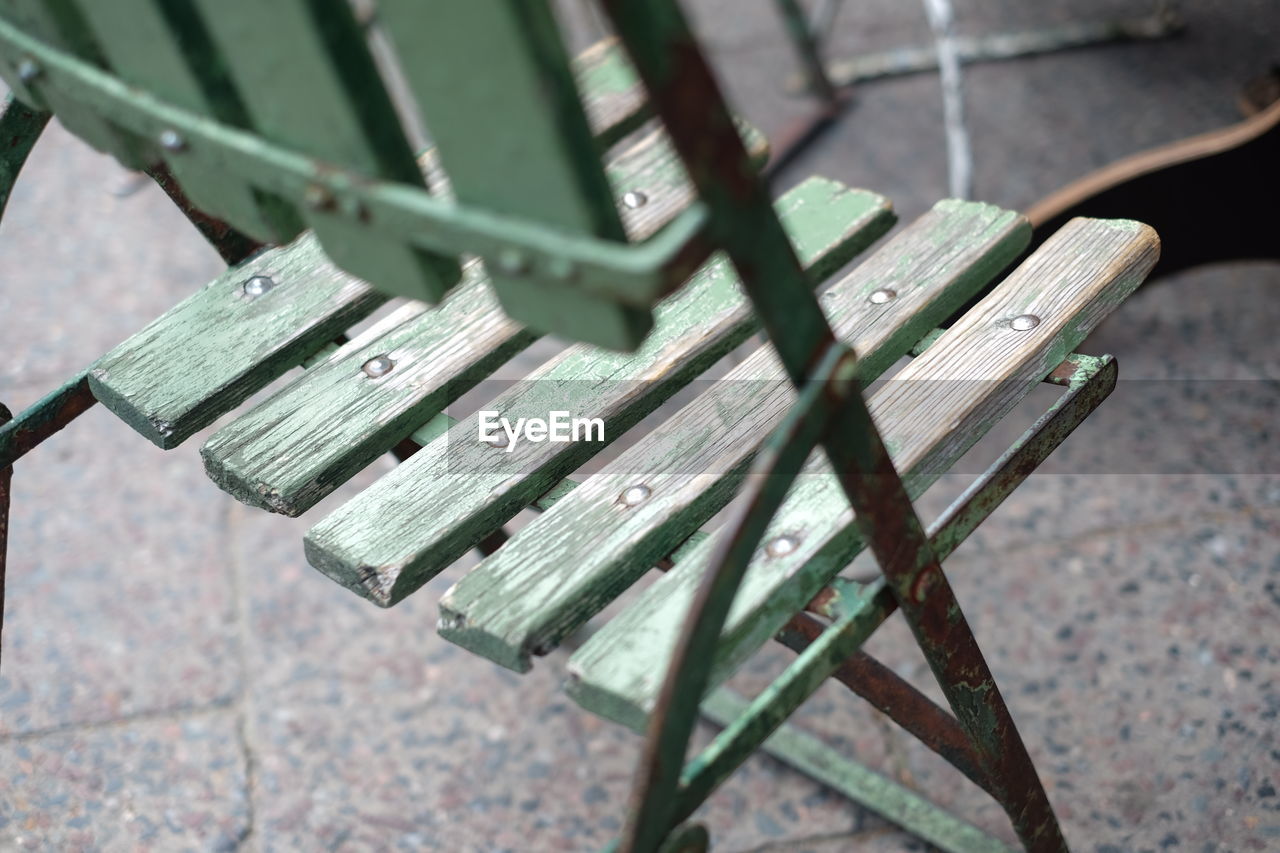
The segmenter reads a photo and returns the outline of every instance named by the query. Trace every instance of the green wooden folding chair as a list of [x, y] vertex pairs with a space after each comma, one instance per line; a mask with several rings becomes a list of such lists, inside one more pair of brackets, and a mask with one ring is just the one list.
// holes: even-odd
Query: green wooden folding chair
[[[819, 294], [814, 288], [889, 229], [894, 217], [885, 198], [814, 177], [774, 200], [757, 172], [766, 150], [758, 134], [733, 118], [675, 0], [603, 0], [617, 36], [571, 63], [545, 0], [476, 0], [452, 5], [380, 0], [373, 22], [359, 22], [344, 0], [47, 0], [0, 2], [0, 73], [15, 93], [0, 121], [4, 195], [51, 112], [82, 139], [159, 179], [232, 265], [220, 276], [0, 429], [0, 472], [98, 399], [156, 445], [174, 448], [299, 364], [307, 369], [216, 431], [200, 451], [212, 479], [242, 501], [289, 516], [303, 513], [379, 455], [395, 451], [407, 461], [317, 523], [305, 538], [306, 557], [323, 573], [380, 606], [393, 606], [477, 545], [488, 555], [441, 600], [441, 635], [517, 672], [557, 647], [655, 566], [667, 571], [571, 655], [567, 690], [584, 707], [647, 733], [619, 850], [704, 850], [707, 833], [689, 820], [718, 784], [760, 747], [948, 851], [1003, 846], [904, 787], [835, 755], [784, 721], [829, 677], [869, 700], [996, 798], [1027, 850], [1066, 849], [1049, 800], [940, 564], [1113, 388], [1116, 362], [1073, 350], [1140, 282], [1159, 254], [1156, 234], [1134, 221], [1074, 220], [1002, 278], [1030, 239], [1025, 219], [989, 205], [944, 200]], [[1064, 387], [1062, 398], [940, 517], [926, 528], [911, 503], [1040, 381]], [[577, 441], [485, 431], [481, 411], [454, 422], [444, 409], [543, 333], [577, 341], [483, 405], [513, 423], [566, 412], [589, 427]], [[901, 610], [951, 707], [951, 714], [858, 649], [895, 610]], [[768, 342], [580, 484], [569, 475], [760, 329]], [[799, 654], [765, 692], [745, 700], [720, 685], [772, 636]], [[415, 161], [401, 118], [408, 111], [423, 118], [436, 148]], [[368, 26], [388, 37], [404, 94], [367, 47]], [[700, 713], [724, 727], [703, 752], [685, 758]], [[865, 547], [882, 571], [869, 583], [841, 576]], [[343, 332], [394, 296], [401, 306], [349, 340]], [[527, 506], [543, 513], [508, 540], [502, 526]], [[874, 389], [868, 385], [909, 354], [912, 361]], [[727, 506], [728, 521], [703, 530]]]

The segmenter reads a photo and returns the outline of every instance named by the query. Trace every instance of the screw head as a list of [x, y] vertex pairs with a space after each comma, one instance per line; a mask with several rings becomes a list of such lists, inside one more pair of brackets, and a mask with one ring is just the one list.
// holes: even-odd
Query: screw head
[[396, 363], [386, 354], [381, 354], [366, 361], [362, 366], [362, 371], [371, 378], [379, 378], [391, 372]]
[[642, 484], [638, 484], [627, 488], [621, 494], [619, 499], [621, 503], [627, 506], [636, 506], [642, 503], [650, 497], [651, 491], [648, 487]]
[[894, 290], [886, 288], [881, 288], [872, 292], [868, 297], [868, 301], [873, 304], [884, 304], [896, 298], [897, 294]]
[[159, 135], [159, 142], [162, 148], [170, 152], [181, 152], [187, 149], [187, 145], [186, 141], [176, 130], [170, 129], [166, 129]]
[[320, 184], [310, 184], [304, 191], [304, 203], [313, 210], [332, 210], [336, 204], [336, 200], [331, 192], [327, 187]]
[[505, 434], [501, 433], [497, 433], [488, 443], [495, 448], [505, 448], [508, 444], [508, 440]]
[[1013, 318], [1010, 322], [1010, 328], [1016, 331], [1028, 331], [1038, 326], [1040, 322], [1040, 318], [1031, 314], [1024, 314]]
[[242, 283], [242, 290], [244, 294], [252, 298], [256, 298], [261, 296], [276, 286], [274, 280], [268, 276], [264, 275], [254, 275]]
[[781, 557], [793, 553], [798, 547], [799, 541], [796, 537], [786, 534], [777, 537], [766, 544], [765, 550], [768, 556], [773, 557]]
[[648, 201], [648, 197], [644, 192], [637, 190], [632, 190], [625, 193], [622, 199], [625, 206], [630, 209], [637, 209], [644, 206]]

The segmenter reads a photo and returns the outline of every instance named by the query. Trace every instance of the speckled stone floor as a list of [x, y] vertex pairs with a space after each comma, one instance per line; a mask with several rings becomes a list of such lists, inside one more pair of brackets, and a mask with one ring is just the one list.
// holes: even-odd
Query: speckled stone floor
[[[99, 408], [19, 464], [16, 470], [0, 694], [0, 850], [588, 850], [615, 833], [640, 743], [634, 735], [582, 713], [560, 690], [566, 653], [552, 654], [522, 678], [474, 659], [434, 635], [435, 600], [461, 573], [459, 566], [389, 612], [370, 607], [308, 568], [299, 548], [302, 531], [390, 464], [381, 462], [298, 521], [243, 508], [205, 479], [196, 451], [200, 438], [164, 454]], [[1119, 356], [1122, 380], [1114, 395], [948, 564], [961, 600], [1004, 690], [1073, 847], [1086, 852], [1280, 850], [1280, 452], [1280, 267], [1255, 263], [1216, 266], [1172, 276], [1137, 293], [1081, 350]], [[1116, 157], [1234, 121], [1238, 87], [1278, 59], [1280, 8], [1271, 0], [1182, 2], [1190, 29], [1179, 40], [1105, 47], [965, 69], [964, 92], [977, 198], [1017, 207]], [[0, 398], [14, 408], [27, 404], [216, 274], [219, 262], [157, 192], [55, 128], [38, 148], [0, 226]], [[861, 86], [854, 109], [780, 180], [780, 186], [815, 172], [888, 194], [906, 222], [947, 192], [947, 172], [937, 76], [920, 75]], [[923, 845], [772, 760], [755, 757], [699, 813], [721, 851], [922, 850]], [[947, 766], [837, 687], [826, 685], [803, 710], [797, 724], [1012, 841], [1001, 811]], [[779, 135], [806, 107], [781, 90], [794, 62], [765, 0], [700, 0], [692, 4], [738, 105], [767, 133]], [[1151, 0], [955, 0], [959, 32], [973, 34], [1151, 11]], [[845, 4], [832, 45], [837, 55], [930, 41], [921, 3], [876, 0]], [[938, 699], [903, 625], [893, 620], [872, 641], [870, 649]], [[995, 446], [987, 441], [923, 503], [933, 512]], [[787, 656], [769, 649], [735, 679], [743, 690], [757, 689]]]

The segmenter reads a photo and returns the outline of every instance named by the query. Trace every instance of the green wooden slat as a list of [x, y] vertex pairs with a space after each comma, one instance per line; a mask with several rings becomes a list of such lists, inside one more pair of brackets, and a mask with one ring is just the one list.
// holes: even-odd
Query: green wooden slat
[[[239, 96], [249, 114], [254, 129], [273, 142], [288, 145], [316, 159], [318, 169], [328, 168], [423, 187], [422, 177], [359, 26], [346, 0], [193, 0], [209, 32], [227, 62]], [[309, 199], [306, 216], [328, 254], [339, 266], [391, 293], [436, 302], [459, 280], [457, 261], [415, 249], [330, 209], [331, 203], [321, 194]]]
[[[461, 202], [502, 213], [528, 216], [568, 231], [621, 240], [624, 235], [612, 193], [601, 168], [599, 149], [589, 130], [558, 29], [546, 0], [470, 0], [465, 3], [425, 4], [417, 0], [381, 0], [379, 18], [396, 47], [406, 77]], [[494, 288], [506, 312], [526, 327], [616, 349], [633, 350], [652, 326], [652, 312], [584, 292], [572, 282], [538, 278], [505, 269], [497, 258], [488, 258]], [[505, 133], [489, 132], [496, 122], [511, 129]], [[482, 72], [474, 66], [478, 56], [485, 57]]]
[[[314, 527], [305, 540], [309, 561], [336, 581], [386, 607], [402, 599], [600, 450], [600, 443], [520, 443], [510, 452], [477, 441], [477, 418], [473, 415]], [[575, 416], [604, 418], [606, 441], [614, 438], [751, 333], [757, 323], [728, 264], [718, 257], [658, 308], [656, 329], [638, 352], [629, 356], [580, 345], [567, 350], [485, 406], [510, 417], [546, 416], [552, 410], [571, 411]], [[819, 278], [837, 268], [888, 228], [893, 217], [884, 198], [813, 178], [784, 195], [777, 205], [799, 252]]]
[[[153, 0], [79, 0], [79, 8], [95, 30], [101, 50], [111, 69], [129, 83], [145, 89], [176, 106], [202, 113], [237, 126], [247, 126], [247, 116], [226, 75], [223, 57], [219, 56], [190, 4]], [[190, 201], [203, 211], [234, 224], [241, 230], [264, 242], [285, 242], [297, 235], [303, 225], [296, 211], [282, 199], [239, 182], [225, 170], [184, 151], [163, 154], [166, 164]]]
[[[417, 312], [393, 329], [354, 341], [271, 398], [221, 429], [202, 449], [206, 468], [215, 482], [242, 501], [288, 515], [299, 515], [392, 446], [537, 337], [505, 316], [493, 298], [482, 267], [474, 263], [466, 268], [462, 284], [435, 311]], [[640, 239], [649, 236], [683, 209], [693, 196], [681, 164], [661, 132], [655, 131], [620, 154], [608, 169], [616, 186], [640, 184], [650, 187], [649, 204], [626, 212], [628, 229]], [[391, 374], [372, 380], [360, 371], [366, 360], [387, 354], [396, 362]]]
[[[310, 232], [287, 247], [270, 250], [226, 272], [105, 355], [89, 374], [94, 395], [136, 430], [160, 447], [172, 448], [313, 353], [386, 300], [387, 296], [334, 267], [327, 259]], [[256, 298], [245, 292], [245, 282], [258, 275], [270, 277], [275, 286]]]
[[[1141, 282], [1159, 254], [1154, 232], [1138, 223], [1077, 220], [1049, 241], [890, 382], [872, 394], [868, 404], [912, 498], [917, 497], [1018, 402]], [[772, 635], [863, 548], [848, 502], [824, 458], [815, 456], [770, 524], [765, 541], [784, 535], [794, 538], [795, 550], [780, 555], [761, 550], [753, 560], [738, 591], [716, 655], [709, 686], [715, 686]], [[570, 660], [570, 692], [585, 708], [632, 726], [641, 725], [652, 706], [674, 643], [701, 575], [707, 569], [719, 536], [713, 535], [686, 554], [680, 562], [578, 650]], [[1011, 317], [1032, 313], [1041, 321], [1032, 331], [1019, 332], [1008, 327]]]
[[586, 49], [573, 60], [573, 74], [582, 97], [587, 119], [601, 146], [611, 146], [637, 127], [650, 114], [646, 94], [622, 48], [615, 38], [606, 38]]
[[[55, 87], [43, 86], [38, 78], [30, 84], [39, 102], [32, 105], [50, 109], [67, 129], [96, 148], [113, 155], [126, 167], [140, 169], [156, 159], [150, 145], [112, 124], [109, 117], [89, 106], [67, 97]], [[34, 36], [52, 46], [69, 52], [84, 60], [102, 65], [101, 53], [87, 23], [72, 0], [0, 0], [0, 14]], [[18, 80], [17, 91], [21, 94], [22, 83]]]
[[[772, 348], [763, 346], [708, 390], [582, 484], [454, 586], [441, 601], [441, 635], [503, 665], [522, 671], [529, 669], [531, 652], [553, 648], [681, 543], [731, 499], [761, 440], [782, 421], [797, 396]], [[951, 314], [1026, 247], [1031, 230], [1019, 215], [987, 205], [948, 201], [938, 205], [823, 294], [822, 303], [836, 335], [851, 344], [860, 357], [864, 381], [871, 381], [908, 351], [913, 343]], [[640, 484], [652, 495], [638, 506], [620, 506], [617, 496]], [[888, 288], [897, 295], [885, 302], [871, 302], [872, 293]]]

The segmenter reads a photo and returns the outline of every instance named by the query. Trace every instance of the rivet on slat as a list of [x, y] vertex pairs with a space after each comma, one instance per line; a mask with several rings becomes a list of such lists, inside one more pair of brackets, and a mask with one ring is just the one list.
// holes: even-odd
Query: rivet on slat
[[20, 60], [17, 66], [17, 72], [20, 80], [24, 83], [32, 83], [42, 75], [42, 68], [32, 59], [28, 57]]
[[395, 363], [387, 354], [382, 354], [369, 359], [362, 365], [362, 371], [371, 378], [379, 378], [389, 373], [395, 367]]
[[622, 199], [625, 206], [630, 209], [637, 209], [647, 204], [648, 198], [644, 192], [637, 190], [633, 190], [625, 193]]
[[781, 535], [767, 543], [765, 550], [769, 557], [781, 557], [793, 553], [798, 547], [799, 543], [798, 539], [790, 535]]
[[262, 275], [255, 275], [244, 281], [242, 288], [244, 294], [252, 298], [256, 298], [261, 296], [270, 290], [275, 286], [274, 280], [268, 276]]
[[1013, 318], [1009, 324], [1011, 329], [1018, 331], [1027, 331], [1035, 328], [1040, 322], [1040, 318], [1031, 314], [1024, 314]]
[[868, 301], [873, 304], [884, 304], [896, 298], [897, 294], [894, 290], [886, 288], [881, 288], [872, 292], [868, 297]]
[[325, 211], [334, 209], [336, 205], [336, 200], [332, 192], [328, 187], [318, 184], [309, 184], [304, 191], [304, 202], [310, 209]]
[[651, 491], [648, 487], [642, 484], [638, 484], [625, 489], [620, 496], [619, 501], [627, 506], [633, 507], [642, 503], [650, 497]]
[[186, 150], [187, 146], [187, 142], [176, 130], [170, 129], [166, 129], [159, 135], [159, 142], [162, 148], [169, 152], [178, 153]]

